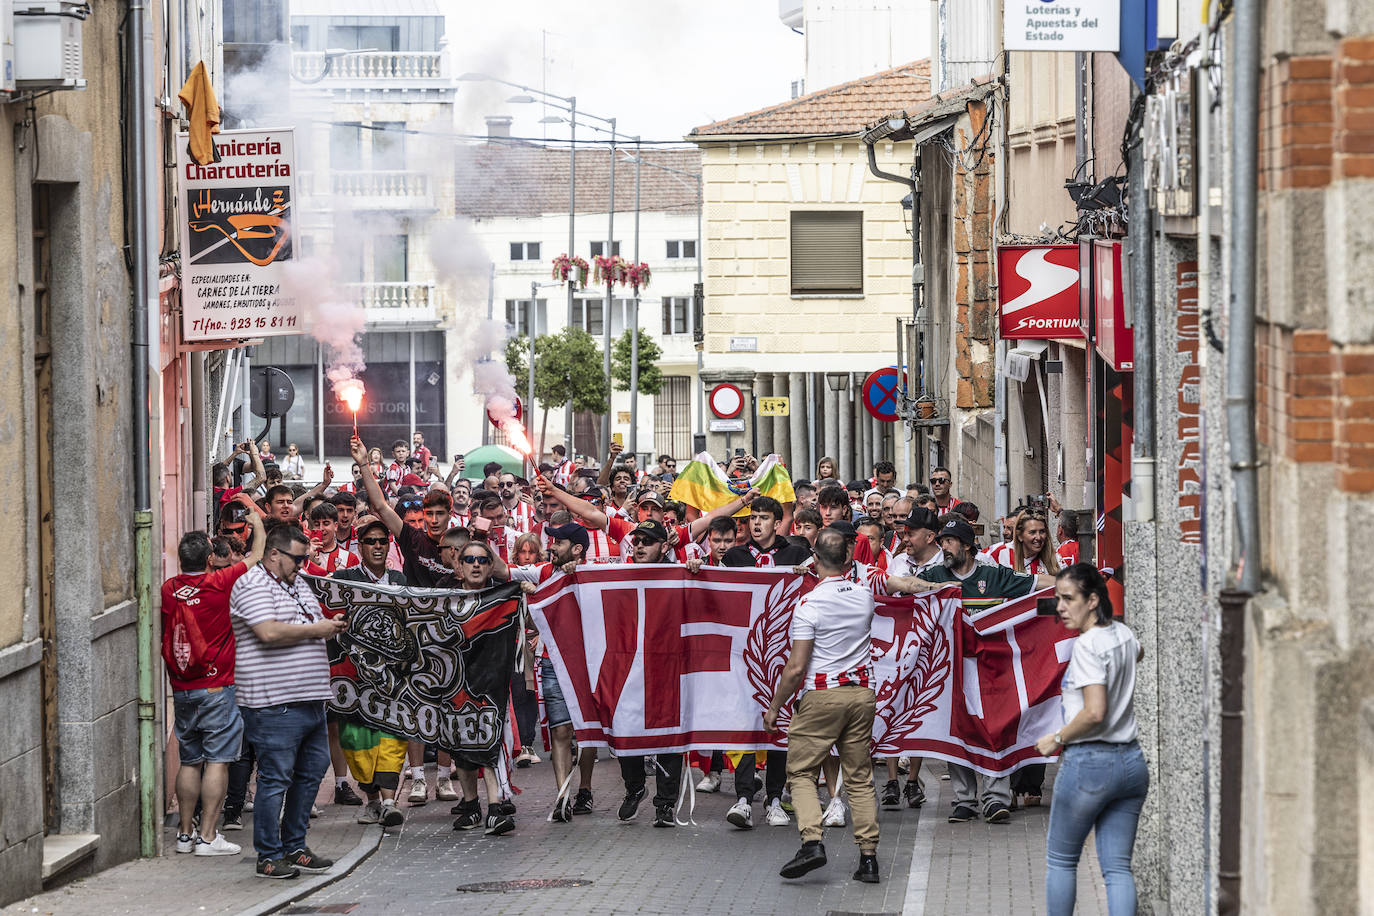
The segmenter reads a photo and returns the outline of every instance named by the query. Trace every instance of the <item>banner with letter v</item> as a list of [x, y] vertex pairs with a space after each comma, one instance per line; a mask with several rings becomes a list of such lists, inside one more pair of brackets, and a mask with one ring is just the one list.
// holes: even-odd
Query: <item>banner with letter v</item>
[[[706, 567], [694, 575], [675, 565], [582, 566], [574, 575], [557, 575], [530, 597], [529, 607], [542, 634], [582, 746], [606, 746], [624, 754], [785, 748], [790, 702], [779, 719], [783, 733], [767, 733], [761, 720], [790, 651], [789, 628], [795, 601], [817, 580], [783, 571]], [[1033, 741], [1059, 724], [1058, 685], [1074, 636], [1055, 619], [1035, 616], [1035, 595], [970, 616], [954, 588], [921, 596], [880, 599], [874, 618], [873, 640], [878, 703], [873, 752], [879, 756], [916, 755], [942, 758], [998, 775], [1041, 760]]]

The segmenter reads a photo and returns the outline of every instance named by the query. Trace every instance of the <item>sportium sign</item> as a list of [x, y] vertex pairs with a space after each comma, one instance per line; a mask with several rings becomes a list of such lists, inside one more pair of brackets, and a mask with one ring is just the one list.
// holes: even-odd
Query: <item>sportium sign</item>
[[1083, 339], [1079, 309], [1079, 247], [1071, 245], [1011, 245], [997, 249], [999, 293], [1000, 335], [1003, 339]]
[[1120, 44], [1120, 0], [1076, 0], [1072, 2], [1057, 0], [1004, 0], [1004, 44], [1007, 51], [1091, 51], [1118, 52]]
[[220, 160], [202, 166], [189, 157], [186, 133], [178, 137], [178, 184], [182, 207], [181, 236], [183, 292], [182, 338], [188, 341], [243, 338], [302, 333], [301, 304], [282, 294], [281, 270], [293, 258], [293, 212], [296, 201], [294, 138], [291, 128], [280, 129], [224, 131], [214, 137]]

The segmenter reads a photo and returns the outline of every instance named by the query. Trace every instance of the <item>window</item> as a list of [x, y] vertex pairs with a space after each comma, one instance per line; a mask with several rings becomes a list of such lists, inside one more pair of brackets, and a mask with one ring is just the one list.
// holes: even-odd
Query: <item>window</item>
[[694, 259], [696, 256], [696, 240], [668, 240], [666, 243], [666, 255], [667, 259]]
[[862, 211], [793, 211], [791, 215], [791, 285], [793, 294], [820, 295], [838, 295], [863, 294], [863, 278]]
[[[505, 303], [505, 321], [513, 329], [512, 334], [517, 336], [529, 333], [532, 324], [536, 336], [550, 332], [547, 317], [547, 300], [542, 298], [537, 300], [518, 300], [508, 299]], [[534, 308], [531, 316], [532, 303]]]
[[540, 260], [540, 242], [512, 242], [510, 245], [510, 259], [513, 261], [536, 261]]
[[331, 124], [330, 133], [330, 165], [332, 169], [340, 171], [355, 171], [361, 169], [361, 125], [355, 123]]
[[374, 283], [402, 283], [408, 280], [407, 262], [408, 238], [403, 235], [378, 235], [373, 237], [374, 255], [373, 259]]
[[405, 122], [373, 122], [370, 132], [372, 145], [372, 168], [376, 170], [388, 170], [397, 171], [405, 169]]
[[685, 459], [692, 454], [691, 419], [691, 378], [687, 376], [664, 376], [661, 392], [654, 397], [655, 452]]
[[689, 310], [692, 304], [690, 297], [663, 297], [662, 302], [662, 332], [664, 336], [687, 333]]
[[[606, 251], [607, 243], [595, 241], [591, 243], [591, 257], [606, 256]], [[621, 243], [618, 241], [610, 243], [611, 256], [619, 256], [621, 253]]]
[[398, 50], [399, 26], [387, 26], [332, 25], [328, 29], [328, 47], [332, 49], [355, 50], [365, 50], [393, 52]]
[[603, 311], [604, 300], [584, 298], [579, 301], [577, 315], [580, 327], [595, 337], [600, 338], [603, 333], [602, 315]]

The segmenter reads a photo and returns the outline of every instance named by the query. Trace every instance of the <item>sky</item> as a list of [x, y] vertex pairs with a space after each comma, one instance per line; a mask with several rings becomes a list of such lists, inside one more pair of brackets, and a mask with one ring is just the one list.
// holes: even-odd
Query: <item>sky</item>
[[[579, 111], [618, 120], [617, 132], [655, 140], [678, 140], [694, 127], [789, 100], [791, 82], [804, 76], [804, 39], [779, 21], [777, 0], [695, 0], [500, 0], [478, 4], [445, 0], [449, 41], [455, 73], [479, 72], [564, 96], [576, 96]], [[537, 105], [507, 103], [519, 90], [490, 83], [462, 82], [457, 99], [457, 130], [466, 133], [485, 133], [485, 115], [513, 116], [515, 136], [567, 138], [566, 124], [541, 124], [539, 118], [563, 113]], [[579, 140], [591, 133], [579, 126]]]

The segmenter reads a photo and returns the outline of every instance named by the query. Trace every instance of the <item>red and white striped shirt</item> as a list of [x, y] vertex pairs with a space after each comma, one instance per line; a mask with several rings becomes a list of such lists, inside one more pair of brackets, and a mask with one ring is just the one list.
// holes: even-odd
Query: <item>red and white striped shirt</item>
[[1003, 541], [996, 544], [981, 553], [978, 558], [992, 564], [1003, 566], [1009, 568], [1014, 568], [1013, 546], [1012, 542]]
[[576, 465], [571, 459], [565, 459], [556, 466], [553, 472], [552, 482], [566, 488], [576, 473]]
[[321, 552], [318, 556], [318, 562], [312, 561], [312, 565], [318, 568], [321, 572], [309, 571], [315, 575], [327, 575], [338, 569], [359, 565], [360, 561], [358, 556], [345, 549], [343, 545], [336, 543], [335, 548], [329, 552]]
[[1079, 558], [1079, 546], [1077, 540], [1069, 540], [1059, 545], [1056, 552], [1061, 564], [1065, 566], [1072, 565], [1078, 562]]
[[506, 513], [506, 526], [516, 528], [521, 534], [530, 532], [535, 524], [534, 506], [523, 501], [518, 501], [514, 508], [508, 508], [503, 505]]

